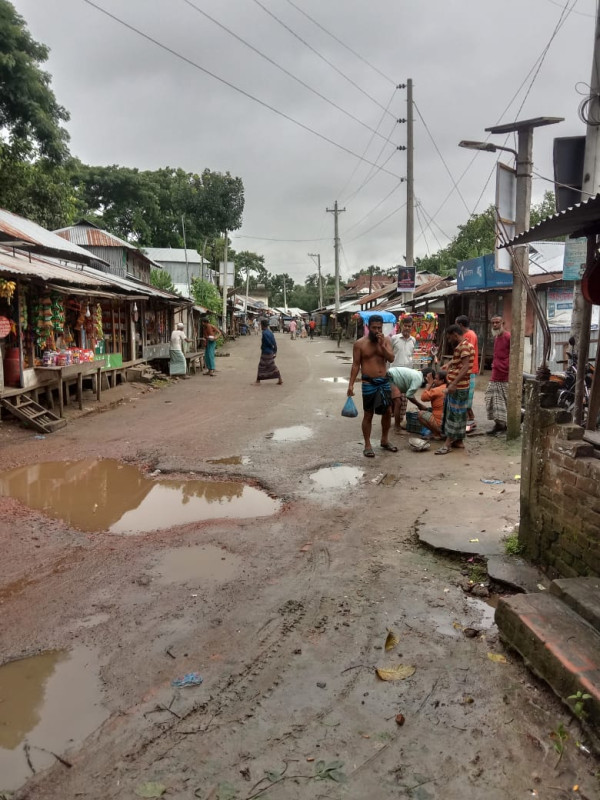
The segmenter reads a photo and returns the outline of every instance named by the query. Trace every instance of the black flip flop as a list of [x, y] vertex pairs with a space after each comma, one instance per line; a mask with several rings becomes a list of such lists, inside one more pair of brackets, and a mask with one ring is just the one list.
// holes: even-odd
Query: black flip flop
[[390, 452], [394, 452], [394, 453], [398, 452], [398, 447], [388, 442], [388, 443], [384, 444], [380, 444], [380, 447], [385, 450]]

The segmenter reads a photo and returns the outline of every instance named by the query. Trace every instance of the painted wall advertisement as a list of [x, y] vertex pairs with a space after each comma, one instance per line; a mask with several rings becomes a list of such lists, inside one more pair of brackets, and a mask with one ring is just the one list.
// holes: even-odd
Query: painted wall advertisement
[[573, 291], [569, 288], [548, 288], [547, 295], [547, 317], [550, 328], [569, 328], [571, 324], [571, 320], [573, 305]]
[[416, 274], [416, 267], [398, 266], [397, 289], [398, 292], [414, 292], [415, 288]]

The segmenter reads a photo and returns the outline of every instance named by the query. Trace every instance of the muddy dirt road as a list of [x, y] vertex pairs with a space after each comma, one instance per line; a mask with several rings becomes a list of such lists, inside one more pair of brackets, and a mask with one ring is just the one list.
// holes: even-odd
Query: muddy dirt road
[[[0, 664], [43, 653], [0, 669], [0, 788], [32, 800], [133, 798], [139, 796], [206, 799], [388, 797], [480, 799], [598, 797], [597, 761], [576, 748], [577, 724], [571, 723], [560, 764], [549, 733], [570, 718], [554, 697], [499, 642], [491, 606], [460, 589], [465, 564], [477, 580], [478, 566], [419, 547], [415, 531], [425, 522], [464, 524], [466, 540], [488, 530], [509, 530], [518, 517], [518, 450], [485, 435], [468, 441], [467, 450], [443, 456], [409, 451], [407, 436], [394, 436], [399, 453], [378, 452], [374, 461], [363, 458], [359, 421], [341, 418], [351, 351], [324, 340], [294, 342], [281, 336], [278, 361], [285, 383], [253, 386], [259, 339], [252, 336], [232, 343], [214, 378], [199, 376], [150, 392], [133, 385], [118, 389], [124, 402], [116, 409], [78, 419], [45, 440], [10, 424], [0, 425], [2, 491], [21, 492], [22, 500], [0, 496]], [[375, 667], [409, 667], [398, 681], [379, 680]], [[171, 681], [198, 672], [202, 684], [176, 688]], [[482, 485], [482, 476], [507, 480], [505, 488]], [[399, 640], [389, 651], [383, 649], [390, 629]]]

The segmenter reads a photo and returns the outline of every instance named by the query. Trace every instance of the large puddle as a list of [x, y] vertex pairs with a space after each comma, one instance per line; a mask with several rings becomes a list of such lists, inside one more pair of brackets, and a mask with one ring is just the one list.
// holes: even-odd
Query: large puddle
[[280, 442], [302, 441], [308, 439], [312, 436], [312, 429], [306, 426], [299, 425], [277, 429], [267, 436], [273, 441]]
[[310, 479], [321, 489], [345, 489], [357, 484], [365, 472], [361, 469], [355, 467], [339, 465], [320, 469], [310, 475]]
[[194, 546], [170, 549], [162, 553], [159, 561], [152, 571], [159, 574], [159, 582], [163, 583], [205, 581], [224, 581], [233, 578], [238, 570], [240, 563], [240, 558], [216, 546], [209, 545], [205, 546]]
[[104, 721], [108, 715], [101, 703], [100, 683], [90, 650], [78, 648], [73, 651], [51, 651], [32, 657], [11, 662], [0, 667], [0, 792], [18, 789], [33, 773], [27, 759], [37, 772], [57, 762], [54, 754], [63, 756], [66, 750], [78, 744]]
[[108, 531], [114, 533], [135, 533], [168, 528], [193, 522], [230, 518], [264, 517], [277, 513], [281, 504], [265, 492], [236, 481], [152, 479], [143, 474], [137, 467], [112, 460], [89, 460], [70, 462], [49, 462], [17, 468], [0, 474], [0, 495], [13, 497], [30, 507], [85, 531]]

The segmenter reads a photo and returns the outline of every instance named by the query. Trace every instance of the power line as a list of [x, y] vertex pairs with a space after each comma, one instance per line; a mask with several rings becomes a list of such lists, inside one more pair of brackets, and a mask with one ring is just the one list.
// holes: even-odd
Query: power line
[[352, 85], [365, 96], [391, 116], [393, 116], [380, 102], [367, 92], [341, 70], [336, 67], [331, 61], [324, 56], [271, 11], [267, 8], [258, 0], [253, 0], [260, 8], [293, 36], [297, 39], [328, 65], [337, 73]]
[[415, 209], [420, 229], [424, 239], [428, 257], [431, 254], [431, 250], [430, 250], [425, 231], [421, 218], [418, 200], [415, 204]]
[[265, 241], [280, 242], [285, 243], [301, 243], [321, 241], [330, 241], [331, 237], [308, 239], [284, 239], [265, 237], [260, 237], [247, 235], [231, 234], [232, 237], [236, 238], [256, 240]]
[[[420, 209], [427, 224], [426, 226], [430, 231], [437, 244], [439, 249], [443, 249], [443, 248], [436, 234], [432, 224], [432, 221], [425, 208], [421, 201], [416, 197], [416, 204]], [[441, 229], [437, 226], [440, 231], [446, 238], [450, 239]], [[423, 235], [425, 239], [425, 235], [423, 231]]]
[[340, 106], [278, 63], [256, 47], [193, 3], [191, 0], [183, 0], [187, 5], [226, 32], [289, 77], [342, 113], [368, 130], [371, 131], [373, 136], [377, 135], [381, 138], [386, 138], [365, 122], [361, 120], [353, 114]]
[[393, 85], [396, 85], [396, 82], [372, 64], [365, 58], [352, 48], [328, 30], [321, 24], [302, 9], [291, 0], [287, 0], [287, 2], [319, 28], [364, 63], [386, 80]]
[[[384, 169], [387, 164], [395, 154], [396, 150], [394, 148], [382, 164], [376, 166], [375, 170], [371, 169], [367, 175], [367, 176], [360, 186], [346, 198], [345, 197], [344, 202], [348, 202], [356, 197], [359, 193], [369, 182], [375, 178], [380, 171], [389, 172]], [[403, 178], [399, 178], [399, 182], [405, 182], [406, 179], [402, 177]], [[377, 158], [381, 156], [381, 150]]]
[[391, 217], [406, 207], [407, 203], [405, 202], [399, 207], [395, 209], [378, 222], [362, 233], [356, 236], [349, 240], [349, 244], [350, 243], [366, 235], [389, 219]]
[[[227, 80], [217, 75], [199, 64], [118, 17], [90, 0], [82, 0], [84, 2], [121, 25], [184, 62], [232, 89], [242, 95], [310, 133], [352, 156], [373, 166], [378, 166], [367, 159], [360, 156], [351, 150], [305, 124], [281, 111]], [[387, 170], [383, 170], [397, 179], [401, 177]]]
[[358, 226], [369, 216], [381, 206], [401, 185], [403, 181], [400, 181], [392, 188], [388, 194], [373, 207], [359, 220], [351, 225], [345, 229], [344, 233], [347, 234], [352, 230]]

